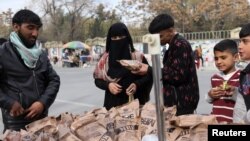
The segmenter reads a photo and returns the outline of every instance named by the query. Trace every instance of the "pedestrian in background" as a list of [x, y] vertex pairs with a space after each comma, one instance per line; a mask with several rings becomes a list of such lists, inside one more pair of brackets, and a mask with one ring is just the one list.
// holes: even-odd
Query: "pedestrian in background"
[[238, 94], [237, 89], [239, 86], [239, 80], [240, 70], [236, 69], [235, 65], [238, 60], [238, 53], [237, 44], [234, 40], [226, 39], [221, 41], [214, 46], [214, 55], [215, 65], [219, 71], [219, 73], [214, 74], [211, 78], [211, 85], [212, 87], [206, 96], [206, 101], [209, 103], [213, 104], [213, 106], [211, 114], [215, 115], [217, 119], [218, 122], [223, 122], [232, 123], [233, 121], [233, 113], [236, 99]]
[[147, 73], [142, 76], [133, 74], [126, 68], [121, 65], [118, 61], [123, 59], [128, 60], [137, 60], [143, 63], [148, 64], [148, 62], [145, 57], [142, 53], [134, 49], [133, 42], [129, 32], [125, 24], [121, 23], [114, 23], [110, 28], [108, 32], [106, 43], [106, 52], [102, 56], [96, 66], [94, 73], [95, 85], [99, 88], [105, 90], [104, 107], [109, 110], [110, 108], [122, 105], [129, 102], [129, 96], [133, 96], [135, 100], [137, 97], [141, 105], [142, 105], [149, 101], [150, 95], [149, 95], [151, 90], [153, 81], [151, 73]]
[[[165, 52], [163, 60], [162, 77], [163, 88], [164, 98], [164, 105], [168, 107], [176, 105], [177, 107], [177, 111], [176, 115], [193, 114], [197, 107], [199, 100], [199, 88], [198, 81], [194, 59], [193, 55], [193, 51], [190, 44], [186, 39], [176, 32], [174, 25], [174, 19], [170, 15], [166, 14], [161, 14], [156, 16], [150, 24], [149, 28], [149, 32], [152, 34], [158, 33], [160, 35], [160, 39], [161, 45], [169, 44], [169, 49]], [[143, 63], [141, 69], [137, 71], [132, 72], [136, 74], [143, 75], [147, 72], [152, 73], [152, 68]]]
[[12, 22], [13, 32], [10, 33], [9, 40], [4, 44], [0, 48], [0, 105], [2, 112], [3, 121], [4, 125], [4, 130], [8, 129], [15, 130], [25, 129], [25, 126], [30, 123], [48, 116], [48, 112], [49, 108], [55, 100], [60, 84], [60, 79], [59, 77], [52, 67], [46, 53], [42, 51], [41, 45], [37, 42], [37, 38], [39, 33], [39, 29], [42, 27], [42, 23], [38, 15], [33, 12], [29, 10], [19, 10], [13, 17]]
[[200, 62], [201, 60], [200, 66], [203, 67], [204, 67], [204, 62], [202, 49], [200, 44], [197, 49], [198, 51], [198, 58]]
[[194, 57], [196, 68], [198, 71], [200, 67], [200, 60], [199, 56], [198, 47], [196, 47], [196, 50], [195, 48], [193, 55], [194, 53]]

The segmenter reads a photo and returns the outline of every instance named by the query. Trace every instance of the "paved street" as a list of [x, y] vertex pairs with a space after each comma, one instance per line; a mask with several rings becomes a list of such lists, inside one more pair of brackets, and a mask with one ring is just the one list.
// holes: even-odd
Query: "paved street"
[[[50, 109], [50, 115], [58, 116], [61, 113], [65, 112], [69, 112], [75, 114], [80, 114], [91, 109], [95, 107], [102, 107], [104, 98], [104, 91], [99, 89], [95, 86], [92, 73], [94, 68], [93, 67], [83, 68], [67, 68], [55, 67], [56, 71], [57, 71], [61, 78], [61, 86], [57, 98], [55, 102]], [[200, 89], [200, 100], [199, 105], [197, 111], [198, 114], [208, 114], [211, 109], [211, 105], [207, 104], [204, 99], [206, 93], [207, 93], [210, 86], [210, 77], [215, 71], [212, 69], [208, 69], [201, 71], [199, 69], [198, 74]], [[0, 133], [3, 129], [2, 118], [0, 113]], [[154, 89], [152, 89], [151, 94], [151, 102], [154, 102]]]

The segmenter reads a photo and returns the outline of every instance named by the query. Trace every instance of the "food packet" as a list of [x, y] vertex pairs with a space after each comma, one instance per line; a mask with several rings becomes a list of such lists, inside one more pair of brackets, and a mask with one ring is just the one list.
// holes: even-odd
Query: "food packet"
[[140, 123], [140, 119], [138, 118], [134, 119], [124, 118], [118, 116], [115, 120], [115, 141], [141, 141], [141, 132], [139, 124]]
[[118, 111], [120, 116], [124, 118], [134, 119], [138, 117], [139, 117], [139, 110], [140, 104], [139, 106], [139, 101], [140, 100], [136, 99], [131, 102], [123, 105], [119, 107], [117, 107], [117, 111]]
[[227, 82], [228, 81], [224, 81], [222, 85], [221, 85], [218, 87], [222, 90], [227, 90], [231, 87], [230, 86]]
[[150, 103], [146, 103], [143, 107], [141, 113], [141, 127], [142, 137], [146, 135], [153, 134], [158, 134], [156, 133], [157, 129], [157, 121], [156, 112], [156, 108], [155, 104]]
[[141, 64], [138, 60], [119, 60], [118, 62], [123, 66], [128, 69], [132, 71], [135, 71], [140, 69], [142, 65]]
[[42, 119], [35, 121], [25, 126], [27, 131], [31, 133], [38, 134], [40, 134], [40, 132], [50, 133], [51, 134], [55, 134], [57, 131], [57, 121], [55, 117], [51, 116], [50, 117], [46, 117]]
[[77, 119], [73, 122], [71, 126], [71, 130], [75, 133], [76, 137], [84, 141], [94, 141], [101, 140], [112, 141], [111, 137], [107, 135], [107, 129], [99, 124], [100, 123], [96, 120], [96, 116], [93, 114], [86, 114], [86, 115]]

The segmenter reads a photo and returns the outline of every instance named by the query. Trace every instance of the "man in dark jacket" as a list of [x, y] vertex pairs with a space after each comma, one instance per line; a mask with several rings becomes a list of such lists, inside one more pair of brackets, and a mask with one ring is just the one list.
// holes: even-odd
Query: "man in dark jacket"
[[37, 41], [39, 30], [42, 25], [41, 21], [38, 15], [29, 10], [20, 10], [14, 15], [12, 20], [13, 32], [11, 32], [10, 36], [8, 41], [0, 47], [0, 105], [2, 112], [4, 126], [4, 130], [9, 129], [16, 130], [25, 129], [25, 125], [26, 125], [36, 120], [42, 119], [48, 115], [48, 110], [51, 105], [54, 101], [57, 95], [59, 89], [60, 83], [60, 79], [56, 72], [53, 69], [47, 56], [45, 52], [42, 51], [41, 46]]
[[0, 45], [1, 45], [8, 40], [4, 38], [0, 38]]
[[[164, 105], [168, 107], [175, 105], [177, 106], [177, 111], [176, 115], [192, 114], [197, 107], [199, 100], [199, 88], [196, 70], [191, 46], [187, 40], [183, 38], [180, 34], [177, 33], [174, 27], [174, 20], [170, 15], [166, 14], [161, 14], [156, 17], [153, 20], [150, 24], [149, 31], [152, 35], [157, 33], [160, 35], [160, 39], [161, 45], [169, 44], [169, 49], [165, 52], [163, 60], [162, 78], [164, 98]], [[141, 70], [132, 72], [138, 74], [143, 74], [148, 71], [151, 71], [151, 67], [148, 67], [148, 65], [143, 64]]]

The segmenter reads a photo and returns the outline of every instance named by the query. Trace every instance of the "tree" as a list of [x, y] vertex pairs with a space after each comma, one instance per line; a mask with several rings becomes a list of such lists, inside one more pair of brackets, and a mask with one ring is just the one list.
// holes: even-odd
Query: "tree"
[[0, 24], [0, 30], [1, 28], [0, 33], [0, 38], [5, 37], [3, 38], [7, 38], [10, 33], [12, 29], [11, 30], [11, 26], [3, 25], [5, 24]]
[[[239, 23], [246, 23], [249, 16], [249, 8], [248, 1], [246, 0], [205, 0], [199, 3], [198, 3], [197, 7], [195, 10], [195, 14], [193, 19], [195, 22], [199, 21], [203, 21], [203, 26], [208, 30], [214, 31], [215, 30], [228, 30], [236, 27], [240, 25]], [[210, 25], [206, 28], [205, 24]]]
[[81, 35], [83, 35], [84, 30], [83, 32], [84, 23], [91, 17], [92, 11], [91, 7], [92, 3], [92, 0], [31, 0], [33, 5], [32, 4], [33, 9], [39, 9], [42, 14], [43, 12], [43, 17], [45, 20], [43, 21], [48, 21], [45, 25], [49, 25], [43, 30], [48, 30], [47, 34], [51, 34], [52, 35], [46, 37], [51, 37], [51, 39], [59, 41], [83, 40], [85, 38]]
[[[70, 26], [69, 39], [71, 39], [72, 40], [81, 38], [81, 34], [84, 32], [80, 32], [83, 26], [83, 24], [90, 18], [88, 18], [84, 20], [82, 17], [87, 16], [89, 14], [91, 15], [92, 11], [91, 13], [92, 10], [90, 9], [92, 2], [91, 0], [74, 0], [70, 2], [67, 2], [65, 5], [65, 6], [68, 12], [68, 13], [70, 20]], [[83, 11], [85, 10], [90, 10], [88, 11]], [[78, 38], [75, 38], [76, 37]]]
[[[126, 15], [126, 9], [129, 13], [130, 17], [135, 17], [137, 12], [131, 12], [132, 7], [137, 7], [134, 9], [142, 9], [147, 16], [149, 12], [152, 17], [161, 13], [168, 13], [174, 17], [176, 25], [180, 32], [208, 31], [209, 30], [229, 30], [236, 27], [240, 26], [241, 24], [249, 22], [249, 15], [250, 13], [249, 8], [249, 4], [248, 0], [202, 0], [204, 1], [196, 0], [122, 0], [122, 9]], [[149, 18], [145, 21], [153, 19]]]
[[122, 18], [122, 20], [124, 23], [136, 26], [144, 25], [146, 25], [141, 23], [148, 23], [152, 17], [154, 14], [155, 16], [155, 11], [151, 11], [150, 6], [150, 2], [147, 0], [121, 0], [116, 7], [118, 10], [118, 11]]
[[95, 17], [94, 22], [90, 29], [91, 32], [90, 33], [91, 38], [98, 37], [102, 37], [104, 34], [104, 32], [102, 28], [102, 21], [106, 20], [107, 14], [104, 10], [104, 8], [103, 4], [99, 4], [101, 5], [98, 5], [96, 12], [96, 16]]
[[108, 29], [107, 27], [108, 27], [115, 22], [119, 21], [119, 17], [116, 15], [116, 11], [115, 10], [109, 11], [105, 11], [105, 8], [103, 4], [99, 4], [96, 10], [94, 18], [93, 24], [90, 25], [90, 36], [91, 38], [98, 37], [105, 37]]

